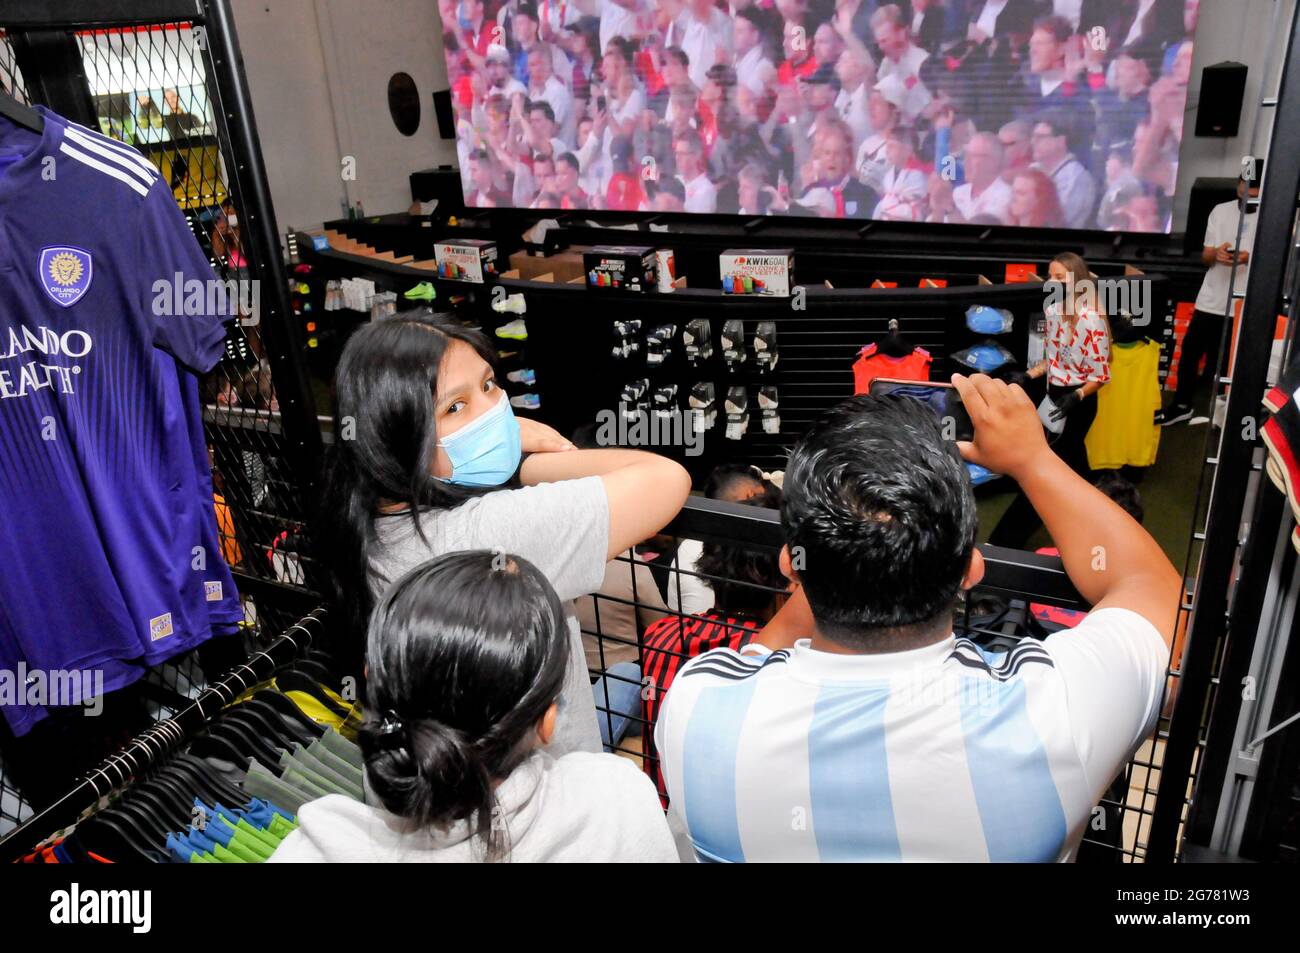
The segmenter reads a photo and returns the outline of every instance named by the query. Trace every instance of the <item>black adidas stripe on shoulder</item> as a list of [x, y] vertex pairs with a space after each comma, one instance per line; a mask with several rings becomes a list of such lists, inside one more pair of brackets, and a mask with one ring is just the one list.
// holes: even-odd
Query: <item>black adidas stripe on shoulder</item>
[[700, 674], [710, 674], [726, 680], [740, 681], [753, 676], [770, 664], [783, 664], [788, 660], [789, 654], [785, 649], [761, 658], [755, 657], [755, 664], [736, 665], [736, 658], [710, 658], [696, 665], [692, 665], [681, 673], [678, 677], [684, 677]]
[[979, 650], [975, 643], [967, 639], [959, 639], [949, 658], [965, 666], [985, 672], [1000, 681], [1006, 681], [1018, 674], [1021, 668], [1029, 664], [1041, 664], [1054, 668], [1054, 661], [1043, 646], [1035, 641], [1025, 640], [1014, 648], [997, 664], [990, 663]]

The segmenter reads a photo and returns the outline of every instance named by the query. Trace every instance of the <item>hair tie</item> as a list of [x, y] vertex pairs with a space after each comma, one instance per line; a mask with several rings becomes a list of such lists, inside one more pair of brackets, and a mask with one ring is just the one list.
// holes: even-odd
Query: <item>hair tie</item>
[[404, 741], [402, 737], [394, 737], [404, 733], [405, 725], [394, 710], [390, 709], [384, 712], [378, 732], [386, 747], [401, 747]]

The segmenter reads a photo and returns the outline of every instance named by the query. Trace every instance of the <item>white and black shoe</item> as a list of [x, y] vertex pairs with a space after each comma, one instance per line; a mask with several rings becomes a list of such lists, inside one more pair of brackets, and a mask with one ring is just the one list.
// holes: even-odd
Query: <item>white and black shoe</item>
[[1184, 405], [1176, 404], [1172, 404], [1162, 412], [1159, 422], [1161, 426], [1166, 427], [1189, 420], [1193, 415], [1193, 411], [1191, 407]]

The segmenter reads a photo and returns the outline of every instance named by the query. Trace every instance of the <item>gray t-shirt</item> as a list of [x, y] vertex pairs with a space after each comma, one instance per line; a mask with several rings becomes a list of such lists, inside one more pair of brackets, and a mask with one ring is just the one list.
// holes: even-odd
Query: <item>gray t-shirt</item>
[[545, 575], [565, 605], [571, 653], [555, 734], [548, 750], [555, 758], [572, 751], [601, 752], [597, 718], [579, 628], [571, 600], [595, 592], [603, 582], [608, 549], [609, 509], [603, 482], [598, 476], [521, 488], [495, 491], [447, 510], [431, 510], [421, 515], [422, 540], [407, 513], [375, 520], [377, 543], [370, 562], [370, 586], [378, 599], [394, 580], [422, 563], [444, 553], [478, 549], [497, 550], [529, 560]]

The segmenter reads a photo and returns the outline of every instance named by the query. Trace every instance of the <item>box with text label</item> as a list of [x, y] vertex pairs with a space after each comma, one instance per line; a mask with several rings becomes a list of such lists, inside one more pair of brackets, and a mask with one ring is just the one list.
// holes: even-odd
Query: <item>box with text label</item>
[[748, 295], [789, 296], [793, 284], [794, 254], [792, 249], [759, 250], [731, 249], [720, 254], [720, 270], [723, 292], [727, 294]]
[[584, 254], [584, 265], [587, 287], [599, 289], [619, 289], [640, 292], [653, 291], [656, 286], [656, 252], [654, 248], [643, 246], [596, 246]]
[[475, 239], [459, 239], [435, 243], [434, 255], [439, 278], [476, 283], [484, 283], [487, 277], [497, 274], [497, 245], [491, 241]]

